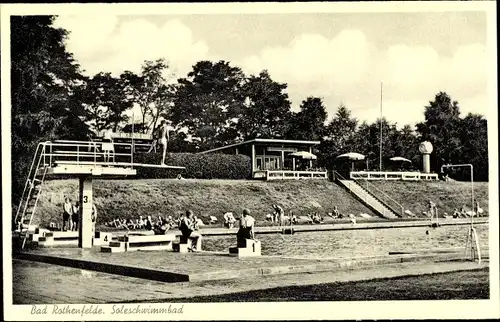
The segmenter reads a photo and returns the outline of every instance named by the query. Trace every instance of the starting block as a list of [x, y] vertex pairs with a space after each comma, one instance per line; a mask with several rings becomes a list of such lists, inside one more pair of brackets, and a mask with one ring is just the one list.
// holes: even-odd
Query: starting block
[[[176, 252], [183, 253], [187, 253], [192, 249], [193, 243], [193, 239], [188, 237], [188, 238], [183, 237], [185, 236], [180, 236], [180, 241], [178, 242], [173, 243], [173, 251]], [[201, 238], [198, 238], [196, 249], [197, 251], [201, 251]]]
[[177, 237], [173, 234], [168, 234], [166, 235], [145, 235], [119, 236], [117, 241], [109, 241], [108, 246], [101, 246], [101, 252], [119, 252], [138, 251], [173, 250], [173, 243]]
[[40, 247], [63, 246], [72, 245], [78, 245], [78, 241], [79, 231], [50, 231], [45, 233], [45, 235], [38, 237], [37, 245]]
[[240, 257], [250, 257], [261, 256], [261, 242], [256, 240], [246, 239], [245, 242], [245, 247], [230, 247], [229, 249], [229, 253], [231, 256]]
[[36, 227], [38, 228], [35, 228], [34, 232], [28, 234], [28, 241], [31, 243], [38, 243], [40, 237], [45, 237], [45, 234], [52, 231], [46, 229]]
[[111, 232], [103, 232], [97, 231], [95, 233], [93, 245], [96, 246], [108, 246], [109, 244], [113, 239], [112, 234]]

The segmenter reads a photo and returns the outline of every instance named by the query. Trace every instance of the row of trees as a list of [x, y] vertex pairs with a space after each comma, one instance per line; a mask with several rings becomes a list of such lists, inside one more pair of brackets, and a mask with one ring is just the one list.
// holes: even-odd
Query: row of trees
[[245, 75], [241, 69], [226, 62], [199, 61], [185, 77], [176, 79], [166, 60], [145, 61], [139, 73], [127, 71], [116, 77], [104, 72], [88, 77], [83, 75], [79, 65], [65, 47], [66, 31], [52, 27], [54, 16], [11, 16], [12, 145], [13, 192], [24, 183], [27, 168], [37, 143], [44, 140], [63, 139], [86, 139], [94, 132], [106, 129], [130, 131], [131, 127], [127, 111], [137, 105], [140, 109], [140, 119], [134, 127], [136, 131], [148, 133], [155, 129], [161, 119], [171, 119], [175, 128], [170, 147], [175, 152], [195, 152], [258, 137], [313, 140], [321, 141], [318, 151], [320, 165], [330, 166], [335, 156], [350, 150], [368, 155], [370, 169], [378, 166], [379, 132], [381, 123], [384, 131], [383, 154], [384, 158], [400, 155], [419, 163], [418, 143], [423, 140], [430, 140], [435, 147], [433, 170], [437, 170], [442, 163], [474, 163], [476, 179], [487, 180], [488, 161], [486, 121], [481, 115], [471, 114], [461, 118], [458, 104], [441, 91], [426, 108], [424, 122], [418, 124], [415, 131], [408, 125], [401, 128], [385, 119], [370, 124], [356, 120], [345, 105], [340, 105], [330, 122], [322, 98], [308, 97], [302, 103], [298, 112], [292, 112], [286, 84], [274, 81], [266, 70], [256, 75]]

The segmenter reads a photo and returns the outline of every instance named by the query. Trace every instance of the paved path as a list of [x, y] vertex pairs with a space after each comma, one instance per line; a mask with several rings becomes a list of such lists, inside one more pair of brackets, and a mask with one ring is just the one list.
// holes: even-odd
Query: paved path
[[115, 275], [47, 264], [15, 259], [13, 263], [13, 296], [14, 304], [55, 304], [145, 302], [164, 302], [177, 298], [223, 294], [284, 286], [299, 285], [307, 285], [338, 282], [356, 281], [412, 275], [428, 274], [462, 270], [472, 270], [489, 266], [488, 261], [481, 264], [470, 262], [438, 262], [406, 263], [372, 267], [355, 270], [340, 269], [334, 272], [329, 272], [309, 274], [270, 275], [257, 278], [219, 281], [187, 282], [173, 284]]

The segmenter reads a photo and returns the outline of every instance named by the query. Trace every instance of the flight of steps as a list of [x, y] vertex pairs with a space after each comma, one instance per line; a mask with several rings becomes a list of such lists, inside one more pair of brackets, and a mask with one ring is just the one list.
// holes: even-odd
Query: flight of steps
[[353, 180], [338, 180], [341, 184], [362, 201], [370, 208], [376, 212], [381, 217], [389, 219], [398, 218], [397, 214], [387, 207], [380, 201]]

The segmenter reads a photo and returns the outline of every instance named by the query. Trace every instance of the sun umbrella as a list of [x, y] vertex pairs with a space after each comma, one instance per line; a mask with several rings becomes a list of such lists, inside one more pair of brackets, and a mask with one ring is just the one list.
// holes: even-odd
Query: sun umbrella
[[301, 158], [305, 160], [316, 160], [317, 158], [317, 156], [309, 152], [305, 151], [300, 151], [289, 154], [290, 158], [291, 157]]
[[350, 153], [347, 153], [337, 156], [337, 158], [346, 158], [350, 160], [356, 160], [354, 161], [360, 160], [364, 160], [365, 158], [365, 156], [361, 154], [353, 152], [348, 152]]
[[411, 163], [412, 162], [408, 159], [402, 157], [396, 156], [398, 157], [394, 157], [390, 158], [391, 161], [402, 162], [407, 162]]

